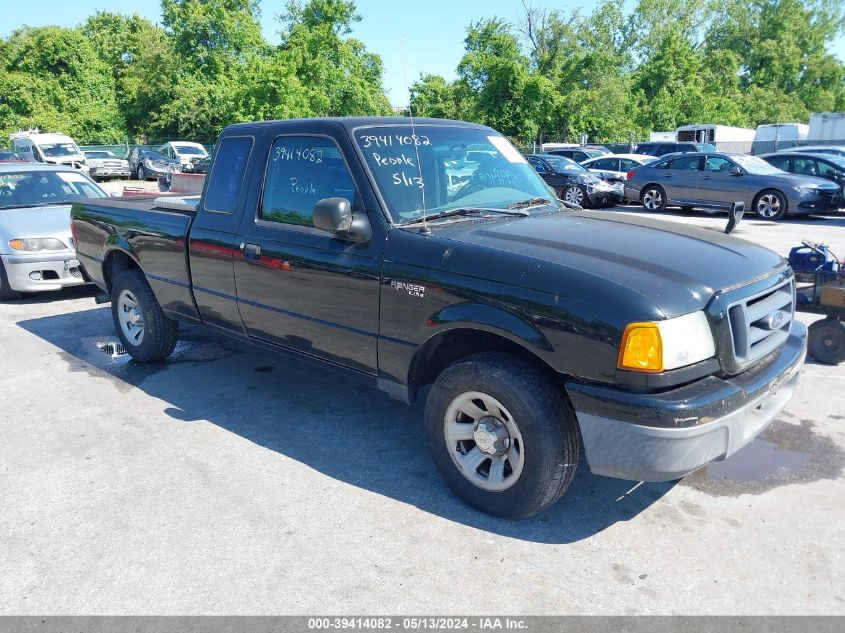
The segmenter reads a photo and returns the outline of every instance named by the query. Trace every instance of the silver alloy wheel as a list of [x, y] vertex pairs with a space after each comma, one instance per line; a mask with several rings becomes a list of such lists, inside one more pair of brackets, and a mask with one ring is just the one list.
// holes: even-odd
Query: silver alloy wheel
[[653, 211], [659, 208], [663, 204], [662, 196], [659, 190], [652, 188], [646, 191], [643, 197], [642, 204], [647, 209]]
[[129, 342], [136, 346], [140, 345], [143, 340], [144, 334], [144, 323], [143, 314], [139, 305], [133, 294], [127, 290], [123, 290], [118, 297], [117, 307], [119, 318], [120, 327], [124, 335]]
[[513, 416], [496, 398], [481, 392], [471, 391], [459, 395], [449, 404], [444, 417], [444, 437], [450, 457], [459, 472], [472, 484], [486, 491], [495, 492], [503, 491], [514, 485], [522, 474], [525, 459], [523, 439]]
[[581, 206], [584, 198], [584, 194], [580, 187], [576, 186], [571, 186], [566, 189], [564, 201]]
[[765, 218], [771, 218], [776, 216], [780, 212], [781, 206], [781, 202], [778, 196], [772, 193], [761, 195], [757, 202], [756, 209], [757, 214]]

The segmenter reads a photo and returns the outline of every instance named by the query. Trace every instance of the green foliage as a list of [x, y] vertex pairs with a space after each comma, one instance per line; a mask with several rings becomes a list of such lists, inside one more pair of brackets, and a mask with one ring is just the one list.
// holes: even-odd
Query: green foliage
[[[590, 14], [578, 9], [542, 11], [526, 6], [522, 22], [515, 26], [493, 17], [469, 25], [455, 81], [424, 73], [410, 88], [414, 115], [471, 120], [485, 123], [526, 144], [537, 138], [575, 140], [583, 133], [596, 141], [621, 141], [690, 123], [709, 122], [750, 127], [767, 122], [806, 121], [812, 112], [845, 110], [845, 64], [828, 52], [831, 44], [845, 29], [845, 6], [841, 0], [638, 0], [633, 4], [601, 0]], [[279, 19], [281, 42], [275, 46], [263, 39], [259, 23], [260, 0], [161, 0], [162, 27], [140, 16], [99, 11], [75, 28], [22, 28], [0, 41], [0, 143], [20, 127], [68, 132], [81, 143], [178, 138], [212, 141], [225, 125], [240, 121], [294, 117], [390, 114], [391, 108], [382, 86], [383, 61], [349, 33], [361, 18], [352, 0], [289, 1]]]
[[0, 42], [0, 142], [5, 142], [10, 132], [30, 127], [67, 132], [81, 143], [121, 142], [128, 137], [140, 141], [181, 138], [211, 142], [227, 124], [243, 121], [313, 116], [376, 115], [392, 113], [382, 87], [382, 60], [349, 34], [352, 24], [360, 19], [351, 0], [312, 0], [304, 4], [290, 2], [282, 20], [282, 43], [275, 47], [263, 39], [259, 26], [259, 0], [162, 0], [162, 27], [136, 14], [129, 16], [107, 11], [97, 12], [76, 28], [21, 29]]
[[512, 26], [494, 17], [469, 26], [465, 43], [466, 52], [457, 69], [458, 78], [452, 82], [427, 74], [411, 88], [414, 113], [467, 118], [489, 124], [527, 144], [538, 136], [575, 141], [583, 132], [596, 141], [623, 141], [632, 136], [641, 138], [653, 130], [672, 130], [681, 125], [706, 122], [753, 127], [761, 123], [807, 121], [811, 112], [845, 110], [845, 64], [826, 51], [845, 25], [845, 7], [840, 0], [639, 0], [627, 16], [620, 1], [604, 0], [587, 16], [580, 9], [545, 12], [527, 6], [518, 37]]
[[20, 28], [3, 42], [0, 52], [0, 132], [5, 140], [10, 132], [37, 126], [43, 130], [61, 130], [80, 138], [96, 137], [107, 141], [120, 140], [124, 124], [116, 104], [114, 81], [106, 66], [98, 56], [90, 42], [79, 31], [54, 27]]

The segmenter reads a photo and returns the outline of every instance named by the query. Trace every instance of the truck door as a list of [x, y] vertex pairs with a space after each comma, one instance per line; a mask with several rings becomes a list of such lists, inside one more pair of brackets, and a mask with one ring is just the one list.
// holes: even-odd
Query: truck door
[[345, 143], [352, 152], [347, 139], [296, 133], [281, 135], [272, 140], [260, 195], [255, 208], [245, 210], [237, 242], [240, 251], [235, 261], [235, 274], [240, 312], [249, 336], [369, 374], [377, 373], [380, 271], [387, 226], [380, 211], [370, 214], [374, 237], [365, 243], [351, 243], [313, 227], [312, 210], [317, 200], [340, 196], [351, 201], [353, 213], [364, 213], [367, 208], [376, 208], [373, 202], [367, 205], [337, 142]]
[[243, 184], [249, 181], [255, 143], [254, 136], [228, 136], [218, 143], [199, 211], [190, 229], [188, 249], [193, 290], [198, 311], [205, 324], [244, 334], [243, 327], [238, 309], [234, 275], [235, 239], [242, 215], [237, 213], [247, 202], [247, 188]]

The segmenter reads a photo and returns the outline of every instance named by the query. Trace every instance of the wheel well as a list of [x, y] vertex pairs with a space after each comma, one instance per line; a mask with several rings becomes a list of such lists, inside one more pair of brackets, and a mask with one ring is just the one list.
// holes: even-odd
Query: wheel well
[[112, 282], [122, 271], [136, 268], [140, 268], [138, 264], [124, 252], [116, 249], [109, 252], [103, 263], [103, 276], [107, 291], [111, 293]]
[[556, 372], [544, 361], [523, 346], [497, 334], [473, 329], [457, 329], [439, 334], [428, 341], [416, 354], [409, 375], [409, 391], [412, 398], [423, 387], [433, 382], [446, 367], [463, 358], [482, 352], [497, 352], [511, 354], [527, 361], [552, 375], [557, 376]]

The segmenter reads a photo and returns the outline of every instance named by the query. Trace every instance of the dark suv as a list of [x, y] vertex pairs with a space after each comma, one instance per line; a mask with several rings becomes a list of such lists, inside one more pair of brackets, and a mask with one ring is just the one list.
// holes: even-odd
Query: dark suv
[[639, 144], [636, 149], [636, 153], [657, 156], [661, 156], [672, 153], [709, 152], [717, 152], [716, 147], [711, 144], [707, 143], [675, 142], [649, 142]]
[[840, 186], [845, 194], [845, 157], [832, 154], [797, 152], [780, 152], [762, 155], [761, 158], [777, 168], [790, 173], [812, 176], [829, 180]]

